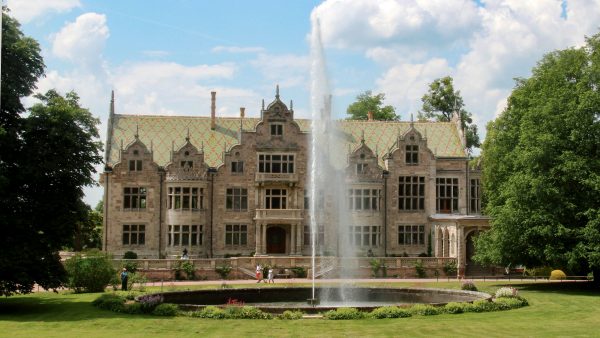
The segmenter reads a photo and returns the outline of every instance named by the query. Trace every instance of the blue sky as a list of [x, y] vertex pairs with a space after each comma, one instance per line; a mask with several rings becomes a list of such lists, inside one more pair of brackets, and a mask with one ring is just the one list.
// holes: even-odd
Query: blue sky
[[[211, 90], [217, 90], [217, 114], [224, 116], [237, 116], [242, 105], [249, 116], [259, 116], [260, 99], [273, 100], [275, 84], [280, 84], [282, 100], [293, 100], [297, 117], [309, 117], [310, 78], [309, 41], [311, 16], [319, 17], [333, 94], [333, 108], [336, 116], [343, 119], [346, 107], [364, 90], [386, 93], [386, 104], [392, 104], [405, 121], [421, 107], [420, 99], [435, 78], [452, 75], [483, 136], [485, 132], [485, 124], [501, 112], [517, 77], [527, 77], [535, 64], [546, 52], [584, 44], [584, 36], [598, 33], [600, 18], [600, 0], [487, 0], [414, 0], [236, 1], [171, 1], [7, 0], [12, 13], [22, 24], [23, 31], [40, 42], [47, 67], [46, 76], [37, 83], [40, 91], [56, 88], [61, 91], [75, 90], [81, 97], [81, 103], [102, 120], [101, 135], [105, 136], [110, 91], [115, 90], [117, 114], [209, 115]], [[88, 203], [95, 204], [101, 197], [102, 188], [86, 189]]]

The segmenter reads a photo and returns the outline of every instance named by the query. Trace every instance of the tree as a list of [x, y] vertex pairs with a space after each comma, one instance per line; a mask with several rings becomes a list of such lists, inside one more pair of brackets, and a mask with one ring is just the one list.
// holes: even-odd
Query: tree
[[84, 186], [95, 184], [92, 175], [95, 171], [94, 165], [101, 163], [101, 143], [95, 140], [99, 137], [96, 125], [100, 122], [91, 116], [89, 111], [80, 107], [78, 96], [72, 91], [64, 97], [52, 89], [45, 94], [36, 96], [41, 102], [29, 109], [29, 116], [21, 120], [19, 131], [19, 136], [14, 153], [18, 169], [8, 172], [5, 189], [6, 195], [2, 195], [2, 221], [3, 235], [1, 240], [2, 250], [0, 256], [0, 294], [5, 295], [30, 292], [36, 283], [45, 288], [57, 288], [65, 282], [66, 276], [58, 252], [62, 247], [71, 244], [78, 224], [86, 220], [89, 208], [81, 201]]
[[102, 225], [103, 221], [102, 206], [102, 201], [100, 201], [94, 210], [87, 204], [83, 206], [86, 211], [86, 218], [76, 223], [76, 227], [72, 245], [73, 251], [80, 251], [87, 249], [95, 248], [100, 249], [102, 241]]
[[553, 52], [545, 55], [532, 72], [531, 78], [518, 80], [504, 111], [496, 120], [489, 123], [486, 139], [483, 145], [483, 174], [487, 202], [486, 211], [492, 218], [490, 231], [483, 233], [476, 242], [476, 261], [500, 265], [523, 264], [529, 267], [546, 266], [564, 269], [579, 274], [593, 270], [596, 284], [600, 285], [600, 115], [598, 109], [600, 102], [600, 34], [586, 39], [586, 46]]
[[368, 120], [368, 112], [372, 112], [374, 120], [392, 121], [399, 120], [400, 116], [395, 114], [395, 108], [390, 105], [383, 106], [383, 102], [386, 94], [380, 93], [374, 96], [371, 91], [366, 91], [360, 94], [356, 98], [357, 101], [348, 106], [347, 113], [349, 115], [348, 119], [353, 120]]
[[434, 80], [429, 86], [429, 90], [421, 99], [423, 103], [422, 109], [418, 115], [418, 119], [434, 119], [438, 121], [448, 122], [452, 120], [454, 112], [460, 112], [461, 125], [466, 133], [467, 148], [480, 147], [480, 140], [478, 134], [477, 126], [472, 123], [472, 114], [464, 109], [464, 103], [459, 91], [454, 90], [452, 77], [447, 76]]

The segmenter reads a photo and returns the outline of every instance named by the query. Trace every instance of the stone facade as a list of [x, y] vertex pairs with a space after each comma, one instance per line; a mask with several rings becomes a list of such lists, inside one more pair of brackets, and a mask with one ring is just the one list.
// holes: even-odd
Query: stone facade
[[[104, 250], [118, 257], [128, 251], [134, 251], [142, 258], [178, 257], [185, 248], [191, 257], [221, 257], [229, 255], [257, 256], [274, 255], [304, 256], [310, 254], [307, 229], [309, 215], [307, 201], [310, 141], [309, 120], [295, 119], [293, 108], [281, 102], [278, 92], [273, 103], [262, 107], [260, 118], [245, 118], [243, 108], [239, 118], [219, 118], [215, 116], [216, 96], [213, 92], [210, 117], [183, 117], [119, 115], [114, 113], [114, 99], [111, 103], [106, 154], [106, 167], [101, 179], [105, 192]], [[354, 225], [348, 235], [358, 255], [366, 255], [369, 250], [376, 256], [415, 256], [430, 253], [438, 257], [457, 257], [459, 269], [464, 269], [471, 251], [467, 236], [488, 227], [488, 219], [480, 214], [480, 171], [469, 168], [464, 137], [457, 118], [451, 122], [338, 121], [348, 143], [347, 161], [339, 167], [340, 175], [345, 175], [349, 191], [349, 209]], [[314, 206], [319, 210], [319, 244], [325, 255], [336, 255], [340, 245], [328, 211], [340, 199], [321, 186]]]

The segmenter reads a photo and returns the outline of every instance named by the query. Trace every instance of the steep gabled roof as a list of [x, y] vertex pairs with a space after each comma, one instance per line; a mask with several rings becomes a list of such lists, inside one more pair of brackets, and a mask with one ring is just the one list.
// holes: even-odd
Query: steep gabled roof
[[[199, 149], [204, 151], [204, 159], [207, 165], [214, 167], [221, 165], [223, 151], [238, 143], [240, 118], [216, 117], [216, 129], [211, 130], [211, 117], [176, 116], [125, 115], [115, 114], [112, 119], [111, 133], [108, 137], [110, 141], [110, 151], [107, 165], [113, 165], [118, 162], [121, 144], [126, 145], [133, 141], [137, 130], [139, 134], [139, 139], [145, 144], [152, 147], [154, 161], [160, 166], [164, 166], [169, 162], [171, 150], [180, 148], [185, 142], [189, 131], [190, 142]], [[356, 149], [360, 143], [364, 132], [365, 144], [374, 151], [378, 151], [379, 165], [383, 165], [382, 155], [394, 148], [399, 135], [403, 135], [410, 127], [411, 122], [363, 121], [340, 120], [341, 129], [345, 134], [345, 142], [350, 145], [349, 149]], [[458, 132], [454, 123], [450, 122], [415, 122], [414, 126], [427, 140], [428, 146], [437, 157], [466, 157]], [[242, 119], [242, 127], [245, 132], [254, 130], [260, 119], [247, 117]], [[306, 119], [294, 119], [303, 132], [309, 132], [311, 120]]]

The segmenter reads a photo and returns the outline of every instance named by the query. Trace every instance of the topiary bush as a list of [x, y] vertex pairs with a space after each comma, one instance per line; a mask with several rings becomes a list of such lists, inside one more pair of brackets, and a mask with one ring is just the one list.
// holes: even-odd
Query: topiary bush
[[138, 259], [138, 255], [134, 252], [132, 251], [128, 251], [126, 252], [125, 252], [122, 258], [126, 260], [131, 259]]
[[292, 311], [290, 310], [285, 310], [279, 317], [278, 315], [278, 319], [289, 320], [295, 320], [302, 319], [304, 315], [305, 314], [301, 311], [297, 310]]
[[152, 312], [153, 315], [160, 316], [175, 316], [179, 313], [179, 308], [176, 304], [164, 303], [155, 307], [153, 311]]
[[69, 259], [65, 263], [65, 268], [67, 272], [67, 286], [72, 289], [77, 293], [84, 292], [103, 292], [105, 288], [109, 285], [116, 274], [116, 271], [113, 267], [107, 255], [97, 253], [84, 256], [78, 254]]
[[410, 312], [405, 309], [395, 306], [387, 306], [383, 307], [380, 307], [373, 310], [369, 315], [369, 317], [377, 319], [390, 318], [403, 318], [412, 316]]
[[473, 281], [463, 281], [461, 285], [461, 290], [474, 291], [478, 291], [477, 287], [476, 286]]
[[437, 315], [441, 313], [442, 311], [438, 308], [431, 305], [419, 304], [410, 308], [409, 310], [411, 314], [418, 315], [426, 316], [433, 315]]
[[549, 279], [552, 280], [562, 280], [566, 279], [566, 275], [563, 271], [559, 270], [553, 270], [550, 275]]
[[325, 319], [334, 320], [343, 320], [360, 319], [365, 318], [365, 313], [362, 312], [355, 308], [338, 308], [338, 309], [325, 312], [323, 316]]

